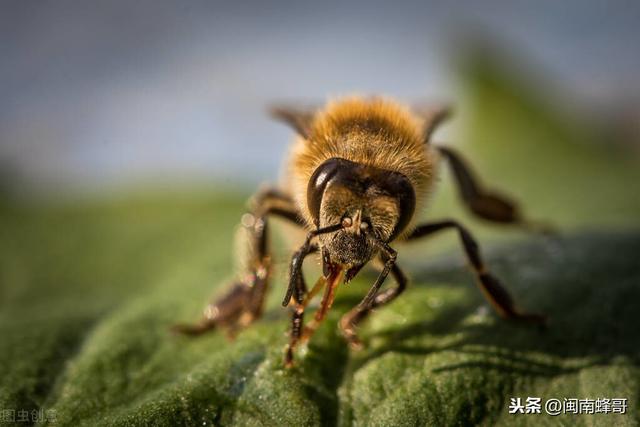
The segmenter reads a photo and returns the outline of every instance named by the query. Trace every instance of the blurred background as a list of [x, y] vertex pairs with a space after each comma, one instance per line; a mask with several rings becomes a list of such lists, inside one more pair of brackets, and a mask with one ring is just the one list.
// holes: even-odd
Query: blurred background
[[275, 179], [292, 132], [269, 120], [264, 110], [273, 101], [325, 102], [327, 97], [355, 93], [388, 95], [415, 103], [444, 102], [454, 105], [459, 115], [444, 130], [461, 142], [470, 140], [463, 118], [473, 107], [473, 82], [480, 60], [500, 79], [519, 82], [518, 90], [534, 94], [536, 101], [569, 119], [581, 118], [601, 131], [616, 133], [607, 143], [623, 143], [639, 127], [640, 7], [637, 2], [568, 1], [564, 2], [348, 2], [236, 2], [198, 1], [180, 2], [160, 0], [134, 2], [4, 2], [0, 19], [0, 164], [4, 187], [22, 192], [93, 194], [104, 190], [139, 185], [158, 187], [208, 184], [250, 187], [261, 181]]

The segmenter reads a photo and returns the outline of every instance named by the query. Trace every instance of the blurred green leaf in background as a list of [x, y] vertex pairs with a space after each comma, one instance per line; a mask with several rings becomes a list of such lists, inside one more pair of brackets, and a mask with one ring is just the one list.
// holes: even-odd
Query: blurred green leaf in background
[[[218, 331], [197, 339], [172, 336], [168, 331], [170, 324], [196, 318], [206, 301], [232, 274], [231, 238], [247, 195], [215, 189], [177, 193], [135, 193], [80, 203], [4, 202], [1, 209], [0, 276], [0, 409], [51, 410], [60, 425], [462, 425], [475, 424], [498, 425], [637, 425], [640, 419], [640, 330], [637, 326], [640, 277], [640, 200], [636, 186], [640, 181], [638, 152], [607, 140], [590, 120], [564, 114], [562, 105], [551, 105], [538, 97], [538, 88], [527, 86], [491, 55], [478, 53], [465, 63], [461, 70], [465, 112], [460, 147], [488, 185], [518, 197], [531, 218], [550, 220], [562, 231], [558, 241], [479, 223], [460, 209], [447, 172], [425, 218], [457, 217], [477, 232], [490, 265], [524, 307], [549, 314], [552, 323], [547, 331], [505, 323], [489, 310], [468, 273], [454, 236], [399, 248], [399, 263], [407, 266], [412, 280], [409, 290], [390, 306], [378, 310], [361, 329], [369, 347], [358, 353], [349, 353], [336, 327], [338, 317], [359, 301], [373, 277], [365, 274], [349, 286], [341, 287], [332, 313], [290, 371], [281, 366], [289, 313], [280, 307], [283, 268], [279, 269], [265, 317], [229, 343]], [[509, 415], [509, 397], [553, 398], [628, 398], [629, 407], [626, 415]], [[287, 252], [281, 249], [279, 262], [286, 262]]]

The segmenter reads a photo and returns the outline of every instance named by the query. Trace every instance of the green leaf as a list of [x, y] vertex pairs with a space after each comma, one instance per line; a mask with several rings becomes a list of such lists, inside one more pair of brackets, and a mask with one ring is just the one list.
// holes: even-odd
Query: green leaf
[[[505, 322], [491, 313], [464, 267], [460, 254], [409, 264], [414, 283], [396, 302], [375, 312], [361, 332], [369, 347], [360, 353], [349, 353], [335, 326], [340, 315], [356, 303], [374, 277], [367, 275], [341, 289], [330, 315], [292, 370], [283, 369], [282, 358], [289, 323], [287, 311], [278, 306], [278, 281], [265, 317], [230, 343], [218, 331], [197, 339], [172, 336], [167, 329], [175, 322], [194, 318], [208, 293], [209, 282], [230, 272], [213, 254], [226, 248], [225, 225], [210, 220], [209, 209], [227, 206], [229, 223], [241, 207], [233, 201], [196, 199], [171, 204], [128, 202], [113, 206], [5, 212], [3, 220], [10, 236], [34, 234], [28, 239], [2, 241], [4, 300], [1, 311], [0, 409], [52, 409], [62, 425], [302, 425], [338, 424], [381, 425], [496, 423], [552, 424], [558, 418], [507, 414], [509, 397], [571, 398], [628, 397], [630, 414], [566, 417], [578, 425], [596, 423], [633, 424], [638, 421], [640, 331], [636, 326], [636, 302], [640, 296], [639, 234], [584, 233], [553, 243], [538, 239], [487, 251], [490, 267], [502, 278], [522, 306], [549, 314], [553, 322], [546, 331]], [[181, 227], [174, 222], [177, 211], [193, 220]], [[221, 240], [204, 238], [219, 233]]]

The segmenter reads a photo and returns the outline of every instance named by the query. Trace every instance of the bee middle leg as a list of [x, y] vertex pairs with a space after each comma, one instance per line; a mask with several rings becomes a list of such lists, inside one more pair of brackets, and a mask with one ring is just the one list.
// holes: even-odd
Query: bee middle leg
[[500, 316], [506, 319], [543, 324], [546, 322], [546, 316], [540, 314], [524, 312], [517, 308], [511, 296], [498, 279], [488, 271], [481, 256], [479, 247], [476, 241], [468, 230], [458, 222], [451, 220], [444, 221], [424, 224], [417, 227], [407, 236], [406, 240], [412, 240], [430, 235], [446, 229], [454, 229], [458, 231], [458, 234], [467, 258], [476, 276], [477, 282], [483, 294]]
[[265, 299], [269, 286], [269, 278], [271, 270], [271, 259], [268, 246], [268, 216], [274, 216], [281, 217], [302, 227], [304, 223], [298, 213], [292, 200], [286, 195], [277, 190], [269, 189], [258, 192], [253, 198], [251, 213], [246, 213], [242, 219], [242, 226], [248, 239], [242, 244], [246, 245], [247, 258], [239, 276], [231, 285], [226, 294], [209, 304], [205, 309], [203, 318], [197, 324], [185, 325], [177, 325], [173, 327], [174, 331], [189, 335], [198, 335], [217, 327], [224, 327], [227, 331], [229, 336], [233, 337], [238, 330], [248, 325], [261, 316]]

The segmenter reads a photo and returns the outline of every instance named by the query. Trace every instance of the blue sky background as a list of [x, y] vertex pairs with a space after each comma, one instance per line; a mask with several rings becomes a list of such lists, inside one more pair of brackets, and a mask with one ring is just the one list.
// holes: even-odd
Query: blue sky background
[[5, 176], [36, 187], [65, 189], [84, 188], [94, 189], [143, 182], [206, 182], [247, 183], [275, 179], [292, 133], [263, 114], [267, 105], [274, 100], [322, 101], [328, 96], [355, 92], [385, 94], [409, 100], [430, 99], [456, 101], [460, 96], [452, 61], [465, 36], [482, 32], [544, 71], [545, 76], [581, 104], [596, 108], [639, 98], [640, 48], [640, 2], [555, 1], [365, 2], [302, 2], [108, 1], [19, 1], [3, 1], [0, 16], [0, 165]]

